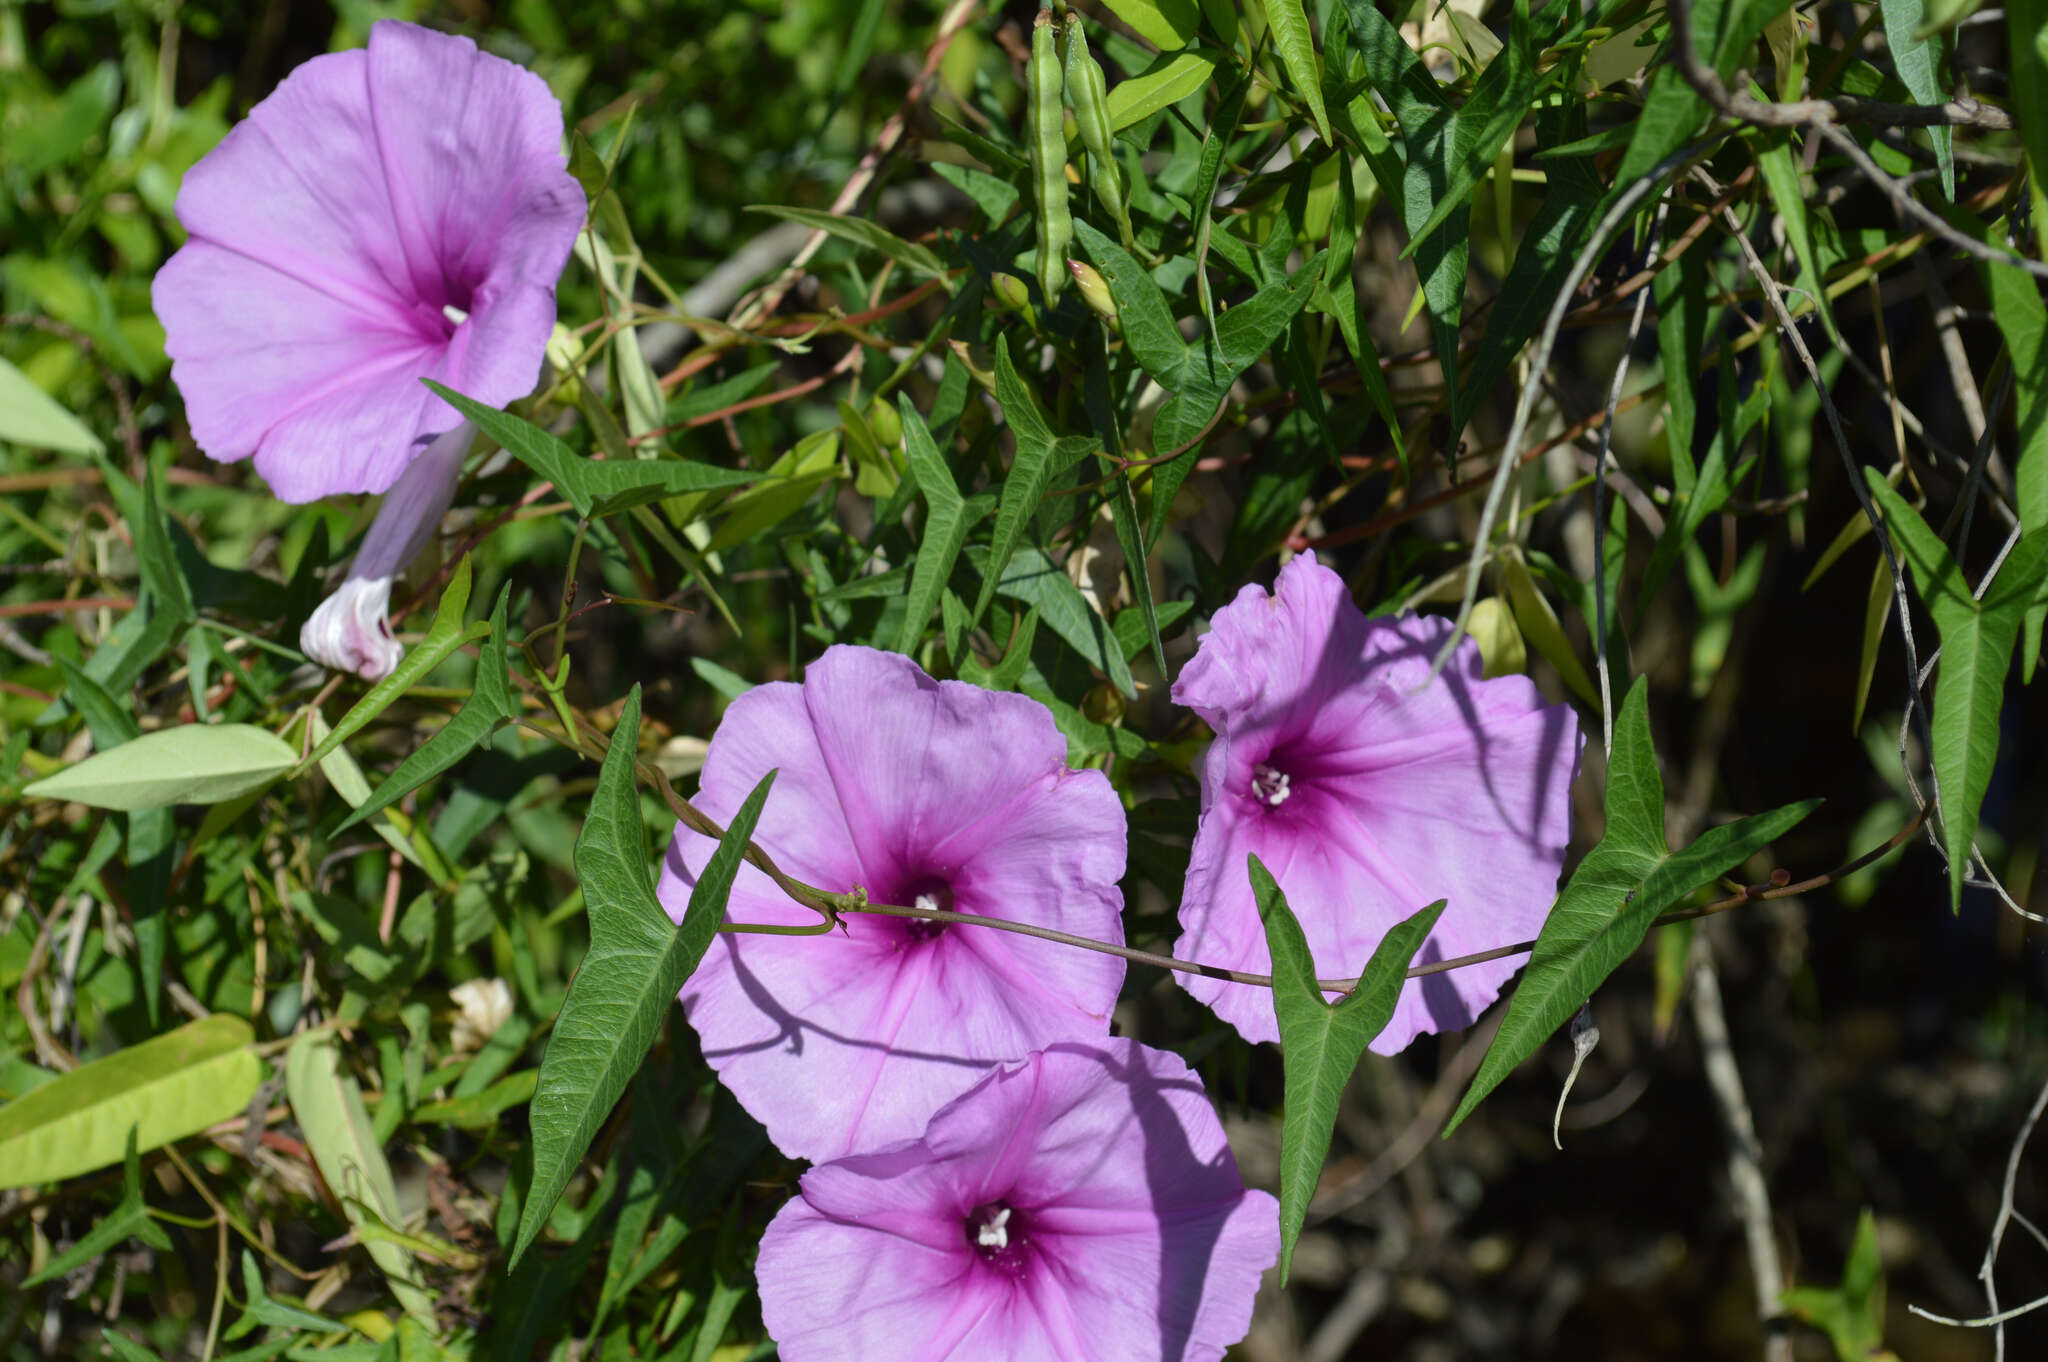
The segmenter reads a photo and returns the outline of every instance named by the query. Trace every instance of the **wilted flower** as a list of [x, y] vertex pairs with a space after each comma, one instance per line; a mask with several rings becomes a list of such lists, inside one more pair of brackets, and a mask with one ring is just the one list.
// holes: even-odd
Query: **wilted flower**
[[[1272, 595], [1251, 584], [1221, 611], [1173, 688], [1173, 698], [1199, 713], [1217, 733], [1202, 771], [1202, 811], [1186, 883], [1177, 955], [1262, 973], [1271, 965], [1246, 866], [1253, 853], [1273, 872], [1303, 926], [1320, 976], [1357, 976], [1388, 928], [1440, 897], [1447, 908], [1416, 958], [1428, 963], [1535, 937], [1551, 906], [1569, 835], [1569, 791], [1583, 738], [1568, 706], [1545, 706], [1532, 683], [1522, 675], [1483, 680], [1479, 648], [1463, 639], [1441, 677], [1430, 679], [1431, 661], [1453, 628], [1449, 620], [1412, 616], [1367, 620], [1351, 600], [1341, 578], [1305, 554], [1283, 568]], [[1420, 1033], [1461, 1029], [1492, 1001], [1526, 955], [1411, 980], [1373, 1050], [1394, 1054]], [[1252, 1041], [1278, 1039], [1271, 1000], [1261, 989], [1182, 974], [1180, 982]]]
[[990, 1075], [934, 1115], [922, 1138], [812, 1168], [763, 1236], [757, 1267], [765, 1323], [787, 1362], [978, 1359], [1045, 1362], [1094, 1357], [1131, 1362], [1212, 1362], [1247, 1331], [1260, 1274], [1278, 1256], [1279, 1230], [1273, 1197], [1246, 1189], [1201, 1083], [1177, 1056], [1119, 1039], [1057, 1045]]
[[[1028, 698], [930, 678], [905, 656], [840, 645], [809, 666], [803, 684], [763, 684], [734, 700], [710, 744], [696, 805], [713, 819], [728, 819], [769, 769], [779, 772], [754, 838], [790, 876], [833, 892], [864, 890], [870, 901], [1006, 918], [1121, 943], [1119, 880], [1125, 867], [1125, 817], [1103, 774], [1066, 768], [1066, 745], [1045, 708]], [[918, 1135], [933, 1112], [992, 1067], [1062, 1040], [1103, 1036], [1125, 969], [1121, 959], [999, 930], [857, 914], [828, 937], [721, 933], [679, 995], [709, 1062], [785, 1154], [820, 1160]], [[818, 920], [750, 866], [742, 867], [727, 910], [733, 922], [798, 925]], [[662, 903], [679, 921], [712, 843], [679, 826], [659, 886]]]
[[381, 620], [390, 578], [431, 534], [450, 498], [469, 439], [455, 412], [418, 381], [427, 376], [494, 406], [532, 390], [555, 317], [554, 286], [584, 215], [584, 195], [566, 169], [561, 108], [539, 77], [460, 38], [389, 20], [373, 24], [367, 49], [318, 56], [298, 68], [183, 179], [176, 210], [191, 237], [156, 276], [153, 296], [196, 442], [217, 461], [251, 459], [279, 498], [297, 503], [332, 494], [391, 491], [348, 584], [301, 640], [321, 660], [375, 677], [397, 658]]
[[504, 979], [496, 977], [480, 977], [463, 982], [450, 989], [450, 998], [458, 1010], [450, 1034], [450, 1049], [458, 1054], [475, 1052], [483, 1048], [512, 1015], [514, 1001], [510, 986]]

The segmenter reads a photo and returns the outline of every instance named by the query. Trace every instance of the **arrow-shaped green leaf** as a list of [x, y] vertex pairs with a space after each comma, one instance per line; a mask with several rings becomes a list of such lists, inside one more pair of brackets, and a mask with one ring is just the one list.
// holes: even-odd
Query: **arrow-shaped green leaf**
[[1441, 899], [1393, 927], [1380, 941], [1353, 991], [1333, 1005], [1323, 997], [1306, 937], [1277, 883], [1256, 855], [1249, 857], [1249, 872], [1273, 964], [1273, 996], [1282, 1044], [1285, 1101], [1282, 1130], [1280, 1215], [1282, 1238], [1280, 1269], [1283, 1285], [1328, 1150], [1342, 1093], [1366, 1048], [1392, 1018], [1410, 962], [1446, 906]]
[[1981, 808], [1996, 761], [2005, 680], [2026, 613], [2048, 561], [2048, 527], [2030, 532], [2012, 549], [1982, 601], [1974, 597], [1951, 555], [1921, 517], [1875, 470], [1865, 470], [1889, 532], [1911, 568], [1915, 582], [1940, 634], [1941, 664], [1932, 707], [1932, 759], [1941, 794], [1941, 811], [1950, 871], [1952, 909], [1959, 909], [1961, 888], [1968, 871]]
[[1464, 1098], [1445, 1130], [1448, 1135], [1515, 1067], [1575, 1014], [1600, 983], [1637, 949], [1656, 917], [1742, 862], [1810, 814], [1822, 801], [1812, 799], [1711, 829], [1679, 853], [1669, 851], [1664, 830], [1664, 798], [1649, 729], [1645, 679], [1638, 677], [1621, 707], [1609, 766], [1605, 834], [1576, 870], [1548, 916], [1503, 1022]]
[[641, 693], [636, 685], [622, 709], [573, 858], [590, 919], [591, 945], [571, 983], [542, 1062], [530, 1113], [535, 1171], [520, 1214], [510, 1265], [515, 1265], [541, 1230], [589, 1145], [656, 1038], [678, 991], [702, 958], [723, 919], [728, 895], [775, 774], [764, 777], [737, 812], [695, 886], [681, 927], [669, 920], [649, 881], [644, 832], [634, 780]]

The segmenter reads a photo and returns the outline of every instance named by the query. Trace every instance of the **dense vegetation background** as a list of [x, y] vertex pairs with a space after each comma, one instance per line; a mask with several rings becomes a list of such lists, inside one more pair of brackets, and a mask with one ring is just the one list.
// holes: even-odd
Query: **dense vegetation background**
[[[1676, 846], [1728, 818], [1818, 796], [1827, 804], [1731, 877], [1824, 882], [1652, 933], [1591, 999], [1601, 1038], [1548, 1137], [1571, 1046], [1545, 1044], [1446, 1142], [1434, 1138], [1478, 1066], [1496, 1018], [1356, 1071], [1286, 1288], [1269, 1279], [1242, 1357], [1296, 1359], [1985, 1358], [1994, 1337], [1910, 1315], [1983, 1316], [1986, 1239], [2001, 1227], [2000, 1302], [2048, 1294], [2040, 1157], [2014, 1152], [2044, 1079], [2041, 952], [2029, 939], [2048, 798], [2041, 683], [2013, 674], [1960, 721], [1939, 711], [1948, 664], [1913, 686], [1893, 595], [1902, 571], [1922, 667], [1961, 607], [1880, 553], [1864, 510], [1863, 468], [1890, 475], [1977, 584], [2048, 507], [2048, 392], [2040, 287], [2037, 158], [2048, 146], [2048, 16], [2037, 5], [1693, 3], [1688, 70], [1663, 4], [1397, 6], [1383, 12], [1422, 59], [1389, 58], [1353, 0], [1311, 0], [1306, 58], [1254, 0], [1078, 4], [1109, 79], [1137, 252], [1181, 323], [1306, 282], [1182, 438], [1157, 442], [1130, 329], [1106, 330], [1072, 289], [1017, 310], [991, 276], [1036, 281], [1024, 66], [1036, 5], [837, 0], [734, 4], [0, 3], [0, 990], [0, 1103], [121, 1050], [145, 1055], [137, 1075], [94, 1092], [107, 1124], [246, 1082], [228, 1119], [73, 1177], [1, 1177], [0, 1355], [39, 1357], [766, 1358], [750, 1255], [799, 1172], [715, 1083], [675, 1011], [528, 1254], [506, 1271], [535, 1157], [527, 1103], [589, 930], [571, 854], [627, 690], [644, 688], [639, 755], [685, 794], [726, 701], [846, 640], [907, 649], [932, 672], [1025, 691], [1053, 706], [1078, 761], [1106, 768], [1133, 812], [1128, 938], [1164, 948], [1194, 825], [1200, 726], [1164, 694], [1211, 612], [1290, 553], [1319, 552], [1369, 610], [1458, 609], [1470, 560], [1484, 566], [1473, 627], [1497, 668], [1524, 668], [1587, 726], [1574, 855], [1601, 834], [1600, 615], [1614, 700], [1644, 676]], [[291, 68], [395, 15], [462, 32], [543, 75], [567, 109], [593, 222], [559, 289], [567, 376], [523, 411], [581, 453], [685, 459], [785, 475], [740, 493], [673, 496], [591, 520], [521, 461], [483, 458], [396, 599], [417, 656], [458, 580], [475, 620], [509, 587], [514, 724], [365, 823], [337, 826], [471, 697], [482, 638], [376, 703], [298, 655], [298, 629], [371, 516], [348, 498], [295, 508], [193, 447], [149, 302], [181, 174]], [[69, 761], [179, 723], [257, 724], [303, 750], [352, 711], [362, 722], [325, 760], [227, 804], [115, 814], [22, 792]], [[1131, 968], [1117, 1028], [1188, 1057], [1219, 1101], [1248, 1181], [1277, 1190], [1282, 1070], [1146, 965]], [[351, 1229], [282, 1087], [292, 1037], [336, 1022], [405, 1224]], [[991, 515], [919, 586], [945, 498], [1003, 499], [1030, 408], [1078, 453], [1045, 483], [1011, 567], [991, 561]], [[1914, 834], [1934, 737], [1963, 744], [1983, 783], [1979, 870], [1951, 912], [1947, 839]], [[953, 488], [905, 463], [896, 395], [930, 416]], [[432, 1299], [403, 1309], [386, 1281], [395, 1254], [425, 1275]], [[1783, 309], [1828, 386], [1848, 445], [1837, 444]], [[1075, 175], [1074, 213], [1113, 240], [1120, 226]], [[2021, 1317], [2001, 1343], [2016, 1358], [2048, 1344], [2048, 1324]], [[650, 782], [639, 798], [651, 849], [675, 820]], [[1826, 872], [1904, 832], [1905, 849], [1843, 878]], [[1884, 107], [1956, 100], [1933, 131]], [[1518, 464], [1495, 516], [1480, 511], [1504, 452]], [[1731, 1059], [1755, 1130], [1729, 1132]], [[1571, 282], [1554, 348], [1539, 348], [1547, 311]], [[986, 572], [1001, 581], [987, 614], [965, 627]]]

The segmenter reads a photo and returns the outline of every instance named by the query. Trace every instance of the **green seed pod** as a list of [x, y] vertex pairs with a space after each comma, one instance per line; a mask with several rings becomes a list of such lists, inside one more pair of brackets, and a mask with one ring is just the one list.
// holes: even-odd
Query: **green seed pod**
[[1067, 98], [1075, 113], [1077, 127], [1088, 156], [1089, 181], [1096, 197], [1117, 225], [1121, 239], [1128, 250], [1135, 248], [1121, 175], [1114, 156], [1111, 125], [1106, 103], [1105, 73], [1089, 52], [1080, 16], [1070, 12], [1066, 32], [1065, 84]]
[[1070, 260], [1068, 264], [1082, 298], [1089, 307], [1113, 327], [1119, 327], [1119, 314], [1117, 305], [1103, 276], [1091, 265], [1079, 260]]
[[1066, 152], [1062, 99], [1063, 77], [1058, 59], [1051, 10], [1041, 8], [1034, 28], [1031, 55], [1027, 68], [1030, 163], [1037, 207], [1038, 280], [1049, 310], [1066, 280], [1065, 257], [1073, 233], [1066, 178]]

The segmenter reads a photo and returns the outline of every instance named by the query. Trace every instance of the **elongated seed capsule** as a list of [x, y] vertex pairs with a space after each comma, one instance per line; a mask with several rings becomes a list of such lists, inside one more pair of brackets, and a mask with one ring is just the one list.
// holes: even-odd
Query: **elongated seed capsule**
[[1066, 280], [1065, 256], [1073, 234], [1068, 194], [1062, 94], [1063, 82], [1050, 9], [1040, 9], [1034, 29], [1031, 56], [1027, 66], [1030, 161], [1037, 207], [1038, 280], [1049, 310]]
[[1106, 80], [1102, 68], [1089, 51], [1079, 14], [1070, 12], [1066, 30], [1065, 87], [1087, 155], [1090, 184], [1103, 209], [1114, 219], [1126, 249], [1135, 249], [1121, 175], [1114, 156], [1111, 127], [1106, 102]]

